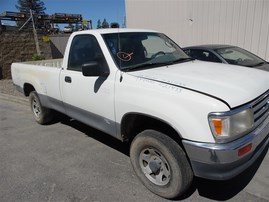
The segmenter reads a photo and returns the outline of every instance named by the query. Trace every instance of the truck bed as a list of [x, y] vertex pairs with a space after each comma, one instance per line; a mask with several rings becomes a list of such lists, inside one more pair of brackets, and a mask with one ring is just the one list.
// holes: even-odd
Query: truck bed
[[33, 65], [44, 66], [55, 67], [60, 68], [62, 67], [63, 59], [51, 59], [49, 60], [30, 61], [22, 62], [19, 64], [26, 64]]
[[30, 61], [13, 63], [11, 68], [12, 72], [12, 78], [14, 83], [18, 89], [24, 89], [24, 84], [31, 84], [36, 91], [40, 94], [55, 98], [56, 99], [61, 100], [60, 93], [59, 81], [60, 73], [62, 66], [63, 59], [52, 59], [50, 60]]

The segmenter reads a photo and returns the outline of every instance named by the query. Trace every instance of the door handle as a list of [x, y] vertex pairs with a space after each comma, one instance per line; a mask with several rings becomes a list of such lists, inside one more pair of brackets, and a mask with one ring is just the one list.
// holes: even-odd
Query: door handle
[[69, 83], [73, 82], [72, 81], [71, 77], [67, 76], [65, 78], [65, 82]]

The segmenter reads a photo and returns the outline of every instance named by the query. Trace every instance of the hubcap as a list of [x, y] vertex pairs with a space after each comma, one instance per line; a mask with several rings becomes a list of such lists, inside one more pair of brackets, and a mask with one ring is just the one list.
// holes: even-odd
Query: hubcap
[[34, 115], [35, 115], [38, 119], [41, 113], [41, 111], [39, 101], [38, 102], [35, 98], [33, 101], [32, 107]]
[[146, 177], [152, 182], [157, 185], [163, 186], [167, 184], [170, 180], [171, 174], [170, 167], [166, 159], [157, 149], [151, 148], [145, 148], [140, 154], [139, 160], [140, 166], [141, 168]]

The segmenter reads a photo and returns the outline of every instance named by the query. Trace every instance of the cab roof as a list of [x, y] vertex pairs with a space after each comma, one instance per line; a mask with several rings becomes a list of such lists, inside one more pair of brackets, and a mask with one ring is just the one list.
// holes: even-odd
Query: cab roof
[[104, 34], [115, 33], [119, 33], [136, 32], [156, 32], [156, 33], [158, 32], [154, 30], [142, 29], [138, 29], [122, 28], [109, 28], [107, 29], [98, 29], [86, 30], [74, 32], [74, 34], [91, 34], [95, 33], [96, 34]]

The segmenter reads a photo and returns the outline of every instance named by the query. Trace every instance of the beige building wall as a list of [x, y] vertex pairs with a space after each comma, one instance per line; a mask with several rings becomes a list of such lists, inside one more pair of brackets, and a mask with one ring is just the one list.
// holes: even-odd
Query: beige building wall
[[269, 61], [269, 0], [125, 0], [126, 10], [126, 24], [128, 28], [142, 28], [158, 30], [165, 33], [174, 40], [182, 47], [186, 46], [202, 44], [227, 44], [236, 45], [252, 52]]

